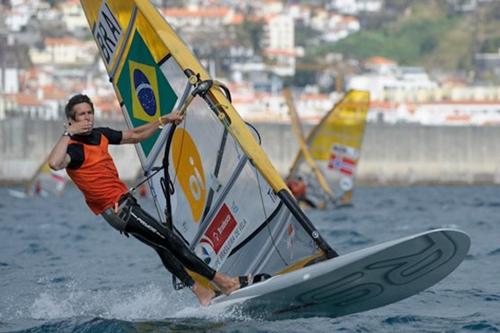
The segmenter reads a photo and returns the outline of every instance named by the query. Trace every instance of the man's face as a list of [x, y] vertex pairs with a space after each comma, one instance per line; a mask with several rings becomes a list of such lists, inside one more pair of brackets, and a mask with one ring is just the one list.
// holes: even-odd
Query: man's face
[[75, 120], [69, 119], [70, 126], [72, 122], [76, 123], [81, 126], [81, 128], [84, 132], [81, 134], [89, 134], [93, 128], [94, 122], [94, 113], [91, 107], [88, 103], [79, 103], [74, 106], [73, 109], [75, 112]]

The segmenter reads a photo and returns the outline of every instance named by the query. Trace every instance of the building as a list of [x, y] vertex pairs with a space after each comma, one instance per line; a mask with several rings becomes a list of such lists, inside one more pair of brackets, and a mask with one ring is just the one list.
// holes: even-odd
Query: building
[[71, 32], [78, 34], [89, 32], [88, 23], [79, 1], [77, 0], [67, 0], [61, 7], [62, 19], [65, 24], [67, 29]]
[[65, 37], [61, 38], [44, 38], [44, 46], [41, 50], [35, 47], [31, 47], [29, 51], [30, 58], [34, 65], [51, 65], [55, 66], [62, 65], [73, 65], [77, 66], [86, 65], [93, 63], [97, 54], [97, 50], [94, 41], [83, 41], [70, 37]]
[[483, 53], [475, 55], [475, 66], [476, 72], [479, 77], [490, 75], [493, 75], [500, 79], [500, 48], [497, 53]]
[[295, 72], [296, 57], [295, 42], [294, 21], [291, 16], [279, 14], [281, 15], [273, 15], [266, 18], [266, 24], [264, 27], [263, 44], [263, 55], [268, 61], [268, 65], [273, 72], [280, 76], [293, 76]]
[[438, 83], [430, 79], [428, 75], [423, 69], [415, 67], [398, 67], [394, 73], [370, 73], [352, 76], [346, 80], [346, 88], [351, 89], [366, 90], [370, 92], [370, 96], [374, 100], [403, 102], [408, 101], [421, 101], [438, 88]]
[[20, 50], [18, 46], [15, 43], [12, 35], [4, 34], [0, 34], [0, 51], [0, 93], [7, 94], [18, 93], [20, 88], [19, 79], [20, 71], [23, 66], [22, 59], [19, 54]]
[[166, 8], [161, 10], [162, 14], [171, 25], [175, 28], [180, 28], [188, 30], [203, 28], [205, 29], [210, 28], [219, 28], [225, 25], [232, 24], [235, 19], [241, 16], [229, 7], [214, 7], [202, 8], [195, 6], [191, 6], [186, 8], [176, 7]]

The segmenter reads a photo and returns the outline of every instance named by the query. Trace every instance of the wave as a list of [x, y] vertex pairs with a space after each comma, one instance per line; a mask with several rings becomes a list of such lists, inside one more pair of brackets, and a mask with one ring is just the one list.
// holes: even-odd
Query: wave
[[500, 255], [500, 248], [498, 248], [494, 250], [489, 252], [488, 255], [489, 256], [495, 256]]

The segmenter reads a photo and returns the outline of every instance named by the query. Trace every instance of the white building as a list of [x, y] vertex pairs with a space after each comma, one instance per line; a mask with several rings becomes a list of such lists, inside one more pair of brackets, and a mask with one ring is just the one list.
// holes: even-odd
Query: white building
[[359, 21], [356, 17], [350, 16], [345, 16], [336, 14], [332, 14], [328, 19], [325, 27], [318, 30], [323, 31], [322, 39], [329, 42], [335, 42], [347, 37], [347, 36], [360, 30], [361, 26]]
[[333, 106], [338, 99], [339, 98], [335, 99], [336, 95], [334, 94], [330, 96], [326, 94], [312, 93], [302, 93], [299, 98], [295, 100], [295, 105], [300, 118], [304, 122], [308, 122], [317, 123]]
[[284, 9], [283, 1], [279, 0], [265, 0], [261, 1], [261, 6], [257, 6], [256, 8], [261, 10], [256, 13], [258, 16], [275, 15], [282, 13], [283, 13]]
[[29, 52], [31, 60], [34, 65], [81, 65], [90, 64], [94, 61], [97, 51], [94, 41], [89, 41], [83, 42], [77, 39], [67, 37], [63, 38], [45, 38], [44, 43], [45, 47], [41, 50], [34, 47], [30, 48]]
[[264, 28], [263, 44], [264, 54], [270, 61], [270, 67], [277, 75], [284, 76], [292, 76], [295, 74], [296, 54], [295, 45], [294, 22], [293, 18], [287, 15], [274, 15], [267, 18]]
[[500, 101], [485, 102], [463, 101], [446, 101], [444, 102], [424, 103], [416, 105], [413, 114], [412, 121], [427, 125], [474, 125], [478, 126], [491, 125], [500, 125]]
[[330, 7], [344, 14], [355, 15], [361, 12], [376, 12], [380, 11], [383, 7], [383, 0], [332, 0]]
[[430, 91], [435, 90], [438, 86], [437, 82], [431, 80], [427, 74], [420, 68], [409, 67], [407, 68], [400, 68], [396, 74], [386, 74], [370, 73], [361, 75], [353, 76], [347, 79], [346, 86], [347, 89], [356, 89], [369, 91], [370, 95], [373, 100], [383, 100], [404, 102], [407, 96], [409, 96], [408, 92], [413, 92], [417, 96], [416, 92], [421, 91]]
[[61, 9], [62, 13], [62, 19], [66, 26], [68, 30], [72, 32], [75, 31], [88, 30], [88, 25], [87, 20], [80, 4], [80, 1], [76, 0], [65, 1], [65, 2]]
[[287, 9], [287, 14], [294, 19], [294, 22], [298, 22], [305, 26], [310, 26], [312, 17], [312, 8], [306, 5], [300, 4], [291, 4]]
[[0, 36], [0, 43], [3, 44], [0, 50], [0, 93], [4, 93], [8, 94], [17, 93], [19, 90], [19, 62], [17, 58], [14, 43], [12, 36]]
[[9, 10], [5, 12], [5, 24], [8, 30], [12, 32], [19, 32], [22, 28], [28, 24], [30, 18], [34, 13], [32, 9], [28, 6], [20, 6], [20, 7]]
[[283, 95], [279, 93], [258, 92], [248, 85], [233, 85], [235, 84], [229, 86], [232, 92], [233, 99], [232, 103], [238, 112], [245, 120], [252, 121], [289, 121], [288, 108], [285, 102]]
[[220, 28], [233, 22], [239, 16], [231, 7], [212, 7], [204, 8], [191, 6], [186, 8], [177, 7], [167, 8], [161, 11], [166, 20], [175, 28], [198, 28], [202, 27], [206, 29], [209, 28]]

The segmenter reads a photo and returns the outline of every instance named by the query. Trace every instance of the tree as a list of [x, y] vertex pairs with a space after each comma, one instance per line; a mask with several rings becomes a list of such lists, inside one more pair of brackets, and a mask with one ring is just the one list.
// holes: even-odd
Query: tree
[[263, 22], [259, 20], [249, 20], [246, 15], [242, 24], [236, 28], [236, 32], [235, 30], [237, 40], [243, 45], [247, 47], [251, 47], [254, 51], [255, 54], [260, 54], [262, 50], [262, 46], [261, 44], [263, 33]]

